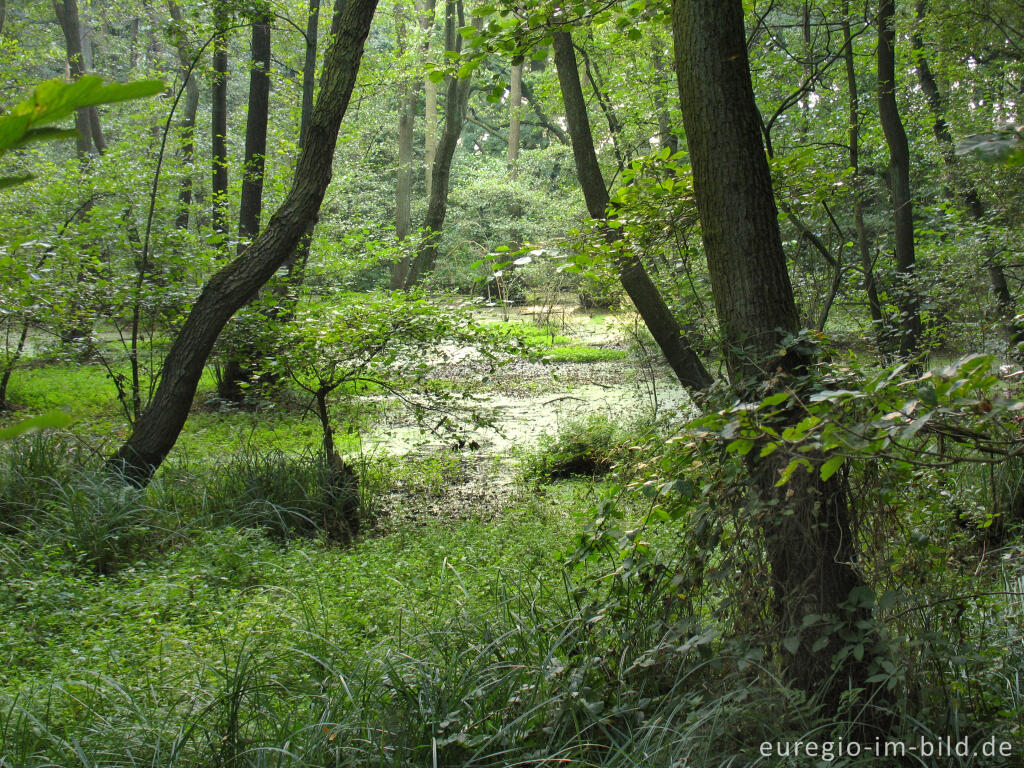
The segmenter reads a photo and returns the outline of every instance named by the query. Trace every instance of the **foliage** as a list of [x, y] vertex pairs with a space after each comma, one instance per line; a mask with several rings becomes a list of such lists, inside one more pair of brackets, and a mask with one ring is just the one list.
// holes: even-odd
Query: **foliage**
[[[44, 82], [36, 87], [31, 98], [18, 104], [6, 115], [0, 118], [0, 157], [9, 150], [21, 147], [32, 142], [72, 137], [76, 135], [74, 130], [62, 130], [50, 125], [71, 115], [76, 109], [136, 99], [159, 94], [164, 88], [162, 81], [154, 80], [122, 84], [105, 84], [102, 78], [94, 75], [86, 75], [70, 83], [54, 80]], [[0, 177], [0, 190], [32, 179], [31, 175]]]

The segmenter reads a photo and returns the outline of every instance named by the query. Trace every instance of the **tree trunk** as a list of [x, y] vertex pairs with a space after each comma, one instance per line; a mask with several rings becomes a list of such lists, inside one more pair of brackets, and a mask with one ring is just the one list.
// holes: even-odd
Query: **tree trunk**
[[[919, 32], [915, 32], [911, 37], [919, 83], [933, 115], [933, 132], [939, 144], [955, 194], [961, 197], [971, 217], [976, 221], [982, 220], [986, 214], [985, 206], [974, 184], [966, 178], [958, 164], [955, 152], [955, 143], [945, 118], [945, 100], [931, 71], [924, 49], [924, 42]], [[1010, 293], [1002, 265], [992, 252], [992, 248], [986, 248], [986, 263], [992, 291], [996, 299], [998, 312], [1003, 321], [1008, 338], [1013, 338], [1020, 332], [1012, 326], [1016, 314], [1013, 299]], [[927, 3], [923, 0], [918, 0], [916, 10], [918, 22], [922, 22], [927, 10]]]
[[[437, 130], [437, 100], [438, 84], [428, 77], [424, 81], [424, 164], [426, 195], [428, 200], [432, 198], [434, 179], [434, 166], [438, 143]], [[430, 53], [430, 33], [433, 28], [436, 4], [436, 0], [425, 0], [421, 9], [418, 1], [417, 6], [420, 11], [420, 21], [422, 30], [424, 34], [424, 54]]]
[[659, 34], [651, 39], [651, 59], [656, 81], [653, 92], [654, 107], [657, 115], [658, 127], [659, 147], [663, 148], [667, 147], [672, 155], [678, 151], [678, 138], [672, 130], [670, 114], [666, 94], [663, 89], [668, 87], [665, 63], [662, 54], [662, 41]]
[[[228, 208], [227, 97], [228, 73], [228, 29], [230, 22], [227, 0], [214, 0], [214, 25], [216, 34], [213, 50], [212, 98], [211, 103], [212, 193], [212, 227], [225, 240], [229, 233]], [[226, 253], [221, 242], [222, 253]]]
[[193, 181], [192, 170], [195, 146], [194, 132], [200, 97], [200, 91], [195, 76], [189, 70], [193, 54], [186, 48], [184, 33], [184, 22], [178, 0], [168, 0], [168, 9], [171, 17], [178, 30], [176, 42], [181, 76], [186, 78], [185, 106], [179, 126], [182, 164], [185, 169], [185, 174], [181, 181], [178, 197], [178, 213], [175, 220], [176, 229], [188, 230], [193, 194]]
[[270, 16], [268, 11], [262, 8], [252, 25], [251, 60], [249, 94], [245, 141], [244, 168], [239, 211], [239, 253], [243, 250], [259, 232], [262, 205], [269, 110], [271, 47]]
[[[676, 376], [683, 385], [695, 391], [705, 390], [713, 381], [703, 364], [685, 339], [674, 316], [636, 256], [626, 256], [617, 262], [620, 280]], [[577, 172], [590, 215], [600, 222], [608, 218], [609, 197], [597, 159], [571, 37], [567, 31], [557, 31], [554, 36], [555, 63], [566, 112], [566, 120], [572, 144]], [[605, 237], [611, 243], [620, 238], [619, 229], [605, 228]]]
[[[427, 210], [422, 227], [425, 232], [423, 241], [410, 267], [406, 282], [406, 288], [412, 288], [432, 269], [438, 254], [439, 242], [446, 215], [452, 161], [466, 120], [470, 82], [470, 78], [461, 79], [450, 75], [447, 79], [444, 128], [438, 142], [431, 175], [432, 183]], [[462, 0], [450, 0], [446, 4], [446, 51], [458, 53], [461, 49], [461, 36], [457, 32], [464, 24]]]
[[897, 273], [900, 283], [895, 289], [897, 306], [900, 313], [900, 332], [899, 353], [906, 358], [915, 354], [920, 344], [921, 324], [915, 281], [914, 227], [910, 179], [910, 156], [908, 140], [899, 112], [895, 92], [895, 34], [893, 26], [896, 0], [879, 0], [877, 23], [878, 30], [877, 65], [879, 116], [890, 155], [888, 178], [892, 197], [894, 217], [894, 245]]
[[[318, 26], [320, 0], [309, 0], [308, 9], [305, 55], [303, 73], [303, 87], [298, 146], [300, 151], [304, 148], [313, 107], [313, 100], [316, 81], [316, 73]], [[304, 271], [308, 258], [316, 222], [315, 216], [310, 222], [305, 233], [299, 240], [294, 250], [285, 261], [286, 276], [276, 290], [283, 302], [288, 304], [288, 296], [296, 291], [303, 281]], [[343, 0], [338, 0], [335, 7], [334, 17], [340, 13]]]
[[[413, 133], [417, 96], [415, 86], [407, 79], [403, 79], [399, 89], [398, 161], [396, 191], [395, 228], [397, 241], [401, 244], [408, 238], [411, 228], [412, 167], [413, 157]], [[393, 290], [400, 290], [405, 284], [409, 267], [409, 258], [403, 255], [392, 264], [389, 287]], [[396, 8], [396, 25], [399, 52], [404, 52], [406, 48], [406, 21], [403, 8], [399, 4]]]
[[218, 335], [232, 315], [251, 298], [293, 252], [297, 241], [316, 217], [330, 179], [339, 126], [347, 108], [377, 0], [350, 0], [343, 14], [337, 15], [332, 26], [332, 41], [326, 55], [317, 102], [310, 120], [307, 141], [300, 154], [293, 185], [280, 208], [250, 248], [215, 274], [202, 291], [164, 360], [159, 385], [148, 408], [137, 422], [132, 435], [109, 460], [109, 467], [139, 485], [147, 483], [173, 446], [185, 422], [205, 363]]
[[518, 159], [520, 148], [521, 118], [522, 102], [522, 85], [523, 63], [512, 65], [510, 76], [509, 115], [510, 121], [507, 154], [507, 164], [510, 175], [515, 178], [518, 171]]
[[[244, 152], [243, 177], [239, 210], [239, 239], [237, 250], [240, 255], [259, 233], [262, 207], [269, 107], [271, 53], [270, 14], [262, 7], [252, 24], [250, 81]], [[258, 353], [254, 344], [243, 338], [240, 344], [229, 354], [218, 377], [218, 397], [239, 404], [245, 399], [245, 385], [251, 381], [253, 374], [252, 365]]]
[[862, 178], [859, 163], [859, 138], [860, 130], [859, 93], [857, 85], [852, 36], [849, 18], [849, 0], [843, 4], [842, 17], [843, 48], [849, 99], [849, 165], [853, 171], [854, 193], [854, 217], [857, 236], [857, 245], [863, 276], [863, 284], [876, 337], [880, 340], [885, 337], [885, 321], [873, 274], [873, 261], [871, 256], [863, 210]]
[[[66, 45], [68, 69], [71, 79], [76, 80], [87, 72], [83, 51], [83, 39], [77, 0], [53, 0], [53, 8], [64, 37]], [[76, 127], [78, 134], [76, 146], [79, 157], [84, 158], [94, 150], [101, 155], [106, 147], [100, 124], [97, 107], [91, 106], [76, 110]]]
[[[784, 336], [798, 331], [798, 318], [781, 241], [770, 174], [762, 139], [760, 118], [752, 91], [741, 0], [674, 0], [673, 25], [679, 91], [706, 256], [732, 387], [741, 398], [759, 400], [767, 393], [794, 386], [811, 361], [793, 349], [780, 357], [778, 351]], [[848, 684], [856, 687], [864, 681], [863, 670], [849, 655], [837, 671], [832, 659], [846, 641], [804, 617], [829, 616], [845, 623], [867, 618], [862, 611], [847, 612], [842, 605], [863, 582], [851, 563], [854, 555], [846, 477], [840, 471], [823, 483], [817, 471], [800, 473], [782, 488], [775, 487], [779, 472], [788, 461], [776, 452], [762, 459], [755, 445], [747, 465], [751, 476], [750, 509], [759, 521], [770, 566], [774, 611], [778, 621], [779, 658], [788, 681], [810, 694], [817, 694], [834, 709]], [[792, 408], [782, 419], [787, 425], [803, 417], [799, 408]], [[784, 648], [798, 642], [796, 654]]]

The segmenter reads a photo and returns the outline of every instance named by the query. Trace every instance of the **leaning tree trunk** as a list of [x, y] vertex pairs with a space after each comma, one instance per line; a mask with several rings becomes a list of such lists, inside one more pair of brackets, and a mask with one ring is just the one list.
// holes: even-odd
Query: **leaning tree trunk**
[[[306, 36], [306, 45], [303, 72], [302, 99], [298, 145], [300, 151], [305, 145], [309, 122], [312, 113], [316, 71], [320, 0], [309, 0]], [[285, 279], [276, 288], [277, 294], [286, 305], [302, 283], [316, 223], [314, 218], [309, 224], [306, 231], [297, 244], [295, 250], [289, 255], [284, 264], [286, 271]], [[335, 16], [339, 15], [341, 9], [336, 6]]]
[[922, 329], [915, 283], [915, 254], [913, 214], [910, 179], [910, 156], [908, 138], [899, 113], [895, 92], [895, 39], [894, 22], [895, 0], [880, 0], [877, 21], [878, 30], [877, 65], [879, 116], [890, 155], [888, 178], [893, 203], [895, 260], [900, 283], [896, 288], [896, 300], [900, 315], [900, 328], [899, 353], [905, 357], [912, 356], [919, 348]]
[[348, 105], [377, 0], [350, 0], [344, 12], [335, 18], [321, 79], [319, 97], [310, 120], [307, 141], [299, 156], [293, 185], [281, 206], [249, 249], [215, 274], [202, 291], [164, 360], [159, 385], [149, 406], [136, 423], [132, 435], [107, 462], [109, 466], [135, 484], [146, 484], [173, 446], [184, 425], [207, 358], [221, 330], [233, 314], [248, 301], [292, 253], [298, 240], [317, 215], [332, 174], [332, 164], [339, 127]]
[[[770, 173], [762, 140], [759, 116], [752, 89], [740, 0], [674, 0], [673, 25], [679, 92], [708, 267], [732, 386], [741, 399], [755, 399], [798, 383], [812, 360], [792, 350], [780, 357], [778, 351], [783, 338], [798, 331], [798, 316], [781, 241]], [[774, 484], [787, 460], [774, 453], [762, 459], [756, 446], [749, 454], [750, 510], [759, 522], [771, 571], [772, 602], [777, 620], [780, 662], [790, 683], [810, 694], [818, 694], [832, 708], [838, 707], [843, 690], [864, 684], [864, 669], [849, 656], [839, 664], [833, 660], [846, 642], [811, 617], [831, 617], [846, 623], [869, 618], [863, 611], [847, 612], [843, 605], [863, 581], [855, 568], [847, 480], [841, 471], [823, 483], [817, 471], [802, 473], [780, 489]], [[779, 430], [804, 416], [796, 406], [780, 417]]]
[[[406, 281], [406, 289], [414, 287], [433, 267], [438, 254], [440, 238], [446, 216], [452, 161], [466, 120], [470, 85], [470, 77], [462, 79], [450, 75], [447, 80], [444, 127], [437, 145], [431, 175], [431, 187], [427, 210], [422, 227], [424, 234], [422, 243], [410, 266]], [[463, 0], [449, 0], [446, 6], [446, 51], [457, 53], [461, 50], [462, 37], [457, 31], [464, 25]]]
[[[620, 280], [676, 376], [684, 386], [699, 391], [708, 388], [713, 380], [701, 361], [688, 344], [675, 318], [639, 260], [634, 256], [624, 256], [617, 263]], [[590, 214], [595, 220], [604, 221], [608, 215], [609, 197], [598, 162], [579, 76], [578, 66], [570, 34], [564, 30], [554, 34], [555, 62], [566, 112], [566, 120], [573, 149], [577, 173]], [[611, 243], [619, 239], [619, 229], [605, 228], [605, 236]]]

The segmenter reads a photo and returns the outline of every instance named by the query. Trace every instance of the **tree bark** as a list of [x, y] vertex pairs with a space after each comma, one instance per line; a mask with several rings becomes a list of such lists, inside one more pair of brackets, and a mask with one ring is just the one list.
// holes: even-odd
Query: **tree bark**
[[[306, 36], [306, 45], [303, 72], [303, 87], [298, 146], [300, 151], [304, 148], [313, 108], [313, 102], [316, 78], [318, 27], [320, 0], [309, 0]], [[294, 250], [285, 261], [286, 277], [276, 289], [283, 302], [287, 303], [289, 293], [294, 293], [303, 282], [305, 266], [307, 262], [316, 223], [315, 216], [309, 223], [306, 231], [297, 243]], [[337, 0], [334, 13], [335, 18], [339, 15], [345, 0]]]
[[244, 168], [239, 211], [239, 253], [259, 233], [262, 205], [269, 110], [271, 47], [270, 15], [266, 9], [261, 9], [260, 14], [252, 23], [251, 62], [248, 107], [245, 139]]
[[320, 94], [310, 120], [307, 141], [299, 156], [294, 182], [286, 198], [256, 241], [240, 256], [217, 272], [203, 289], [164, 360], [159, 385], [148, 408], [139, 419], [129, 440], [108, 460], [108, 466], [134, 484], [146, 484], [172, 448], [186, 420], [205, 362], [218, 336], [229, 318], [258, 291], [292, 253], [297, 242], [317, 215], [332, 173], [332, 163], [340, 123], [347, 108], [377, 0], [351, 0], [342, 14], [336, 16], [320, 82]]
[[[251, 56], [249, 94], [246, 127], [242, 187], [240, 197], [237, 252], [242, 254], [259, 232], [261, 219], [269, 107], [271, 48], [270, 15], [265, 7], [259, 9], [251, 27]], [[239, 404], [245, 399], [245, 385], [252, 380], [252, 363], [259, 355], [254, 345], [243, 339], [240, 345], [229, 354], [218, 376], [218, 397]]]
[[[673, 0], [673, 26], [679, 92], [708, 267], [732, 386], [740, 398], [760, 400], [767, 393], [796, 385], [812, 360], [793, 348], [779, 356], [782, 338], [798, 331], [798, 318], [781, 241], [769, 168], [762, 142], [761, 122], [752, 90], [741, 0]], [[778, 623], [780, 663], [789, 682], [836, 708], [847, 685], [860, 686], [865, 672], [849, 655], [837, 671], [832, 660], [845, 641], [813, 621], [805, 625], [804, 617], [829, 616], [849, 626], [868, 617], [863, 611], [846, 611], [842, 605], [863, 582], [852, 564], [854, 554], [846, 477], [841, 471], [823, 483], [817, 470], [799, 473], [782, 489], [775, 486], [779, 471], [788, 462], [776, 452], [762, 459], [756, 446], [749, 454], [750, 511], [759, 521], [770, 567], [774, 610]], [[780, 428], [804, 416], [796, 406], [781, 416]], [[781, 640], [798, 638], [797, 654], [789, 654]]]
[[663, 148], [667, 147], [672, 155], [678, 151], [678, 138], [672, 130], [670, 113], [666, 96], [662, 89], [668, 87], [665, 62], [662, 56], [662, 42], [659, 35], [652, 38], [651, 45], [651, 59], [656, 81], [653, 90], [653, 100], [658, 122], [659, 147]]
[[182, 77], [186, 78], [185, 106], [179, 126], [180, 140], [180, 151], [185, 174], [180, 183], [178, 198], [178, 212], [175, 219], [175, 226], [179, 229], [188, 229], [193, 196], [193, 183], [192, 168], [194, 159], [195, 143], [194, 132], [200, 97], [199, 86], [194, 75], [189, 70], [193, 54], [188, 50], [184, 41], [184, 22], [178, 0], [168, 0], [168, 8], [171, 18], [178, 29], [175, 44], [179, 60], [179, 70]]
[[[709, 387], [713, 381], [703, 364], [687, 342], [675, 318], [639, 260], [634, 256], [624, 256], [616, 264], [621, 282], [679, 381], [691, 390], [700, 391]], [[597, 159], [573, 44], [569, 32], [562, 30], [554, 34], [555, 63], [566, 112], [566, 117], [578, 176], [590, 215], [599, 222], [608, 218], [609, 197]], [[618, 229], [605, 228], [605, 237], [611, 243], [620, 238]]]
[[[412, 169], [413, 157], [413, 132], [417, 97], [416, 90], [408, 78], [403, 80], [399, 88], [398, 162], [396, 188], [395, 229], [397, 241], [401, 244], [408, 238], [411, 228]], [[404, 286], [408, 275], [409, 261], [408, 256], [402, 256], [392, 264], [389, 287], [393, 290], [399, 290]], [[399, 52], [404, 52], [406, 48], [406, 21], [403, 8], [399, 4], [396, 8], [396, 31]]]
[[[466, 120], [470, 82], [470, 78], [461, 79], [451, 76], [447, 78], [444, 127], [438, 143], [431, 176], [432, 184], [427, 210], [423, 223], [424, 239], [410, 267], [406, 282], [406, 288], [412, 288], [432, 269], [437, 258], [440, 238], [446, 216], [452, 161]], [[458, 53], [461, 49], [461, 35], [456, 31], [464, 25], [462, 0], [449, 0], [446, 5], [446, 51]]]
[[893, 26], [896, 0], [879, 0], [877, 23], [878, 31], [877, 68], [879, 115], [890, 157], [888, 177], [893, 204], [895, 261], [900, 284], [895, 287], [896, 303], [900, 313], [900, 328], [899, 353], [906, 358], [915, 354], [920, 344], [921, 324], [918, 299], [914, 282], [915, 268], [914, 226], [910, 177], [910, 156], [908, 139], [899, 112], [895, 92], [895, 32]]
[[[77, 0], [53, 0], [54, 11], [66, 42], [68, 70], [71, 78], [76, 80], [87, 72], [83, 50], [83, 39]], [[101, 155], [107, 149], [100, 125], [97, 107], [91, 106], [76, 110], [76, 128], [78, 132], [76, 147], [79, 157], [84, 158], [94, 150]]]
[[214, 0], [214, 24], [216, 36], [214, 41], [211, 110], [212, 184], [212, 227], [225, 240], [229, 233], [228, 207], [227, 104], [228, 67], [228, 29], [230, 22], [227, 0]]
[[[424, 167], [426, 194], [428, 201], [433, 196], [434, 166], [437, 150], [438, 139], [437, 132], [437, 104], [438, 84], [428, 77], [424, 81]], [[433, 28], [436, 4], [436, 0], [426, 0], [420, 13], [420, 22], [425, 36], [424, 41], [424, 54], [430, 53], [430, 32]]]
[[859, 138], [861, 127], [859, 104], [859, 94], [856, 77], [852, 34], [849, 19], [849, 0], [843, 3], [842, 18], [843, 49], [849, 99], [849, 120], [848, 124], [849, 152], [849, 165], [853, 172], [854, 194], [854, 218], [857, 237], [857, 245], [863, 277], [863, 284], [876, 337], [880, 340], [885, 337], [885, 321], [874, 278], [873, 265], [864, 217], [864, 206], [862, 189], [863, 179], [860, 172], [859, 157]]
[[523, 63], [512, 65], [510, 77], [509, 116], [510, 120], [507, 153], [507, 164], [510, 175], [515, 178], [518, 172], [518, 159], [520, 148], [521, 116], [522, 102], [522, 85]]

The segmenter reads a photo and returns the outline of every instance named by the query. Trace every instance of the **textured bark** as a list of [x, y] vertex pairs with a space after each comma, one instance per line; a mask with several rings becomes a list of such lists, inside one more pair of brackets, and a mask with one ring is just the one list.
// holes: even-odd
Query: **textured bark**
[[228, 210], [227, 111], [228, 60], [228, 29], [230, 22], [226, 0], [214, 0], [214, 25], [217, 36], [214, 41], [211, 110], [212, 184], [212, 225], [214, 230], [225, 238], [229, 232]]
[[317, 57], [318, 27], [320, 0], [309, 0], [307, 12], [306, 44], [303, 71], [302, 100], [300, 124], [299, 149], [303, 147], [313, 106]]
[[849, 2], [844, 2], [842, 13], [843, 48], [849, 100], [848, 136], [849, 140], [849, 166], [853, 170], [854, 186], [854, 218], [857, 237], [857, 247], [863, 275], [863, 284], [873, 325], [877, 336], [881, 339], [885, 333], [885, 321], [874, 278], [873, 265], [864, 217], [864, 207], [859, 159], [859, 139], [861, 127], [858, 90], [851, 29], [849, 19]]
[[[195, 143], [194, 132], [200, 97], [200, 89], [195, 77], [189, 70], [193, 54], [186, 48], [182, 34], [176, 43], [181, 77], [187, 78], [185, 84], [185, 105], [179, 125], [181, 162], [186, 171], [180, 183], [178, 198], [178, 213], [175, 220], [175, 226], [179, 229], [188, 229], [193, 196], [193, 185], [192, 168], [194, 157]], [[168, 0], [168, 8], [171, 18], [180, 28], [184, 22], [178, 0]]]
[[[470, 80], [448, 77], [446, 86], [445, 118], [444, 127], [438, 142], [431, 175], [432, 185], [426, 214], [423, 222], [424, 238], [415, 258], [410, 266], [405, 288], [414, 287], [433, 267], [437, 257], [440, 237], [446, 217], [451, 167], [457, 145], [466, 121]], [[463, 0], [450, 0], [446, 5], [446, 50], [457, 53], [461, 50], [461, 36], [456, 31], [464, 25]]]
[[269, 111], [271, 48], [270, 13], [265, 13], [252, 24], [251, 61], [248, 108], [245, 139], [244, 168], [239, 211], [239, 250], [243, 249], [259, 233], [262, 205]]
[[[620, 280], [676, 376], [683, 385], [693, 390], [700, 391], [710, 386], [713, 380], [696, 354], [690, 347], [682, 333], [678, 323], [641, 263], [635, 256], [627, 256], [617, 263]], [[578, 176], [590, 215], [596, 220], [603, 221], [608, 217], [609, 196], [598, 163], [572, 41], [569, 32], [559, 31], [554, 34], [555, 63], [566, 112], [566, 117]], [[605, 228], [605, 237], [613, 243], [620, 235], [617, 229]]]
[[331, 177], [333, 157], [340, 123], [347, 108], [377, 0], [351, 0], [343, 14], [336, 16], [320, 82], [320, 92], [310, 120], [307, 141], [299, 155], [295, 178], [287, 197], [256, 241], [240, 256], [216, 273], [203, 289], [164, 360], [159, 385], [148, 408], [139, 419], [129, 440], [109, 459], [109, 466], [136, 484], [146, 484], [172, 448], [186, 420], [203, 368], [217, 337], [234, 312], [244, 305], [285, 261], [317, 215]]
[[[77, 0], [53, 0], [54, 11], [66, 42], [68, 72], [71, 79], [77, 79], [87, 72], [83, 46], [83, 35], [78, 8]], [[94, 150], [101, 155], [106, 147], [101, 128], [97, 108], [92, 106], [76, 110], [76, 128], [78, 132], [76, 147], [79, 157], [84, 158]]]
[[[741, 0], [674, 0], [673, 25], [679, 91], [709, 272], [732, 385], [742, 399], [761, 399], [767, 392], [795, 385], [811, 360], [792, 350], [779, 358], [781, 337], [798, 331], [798, 318], [780, 236], [769, 168], [762, 142], [760, 118], [752, 91]], [[865, 671], [850, 658], [836, 671], [832, 659], [844, 643], [837, 633], [804, 625], [804, 616], [830, 616], [847, 623], [868, 617], [860, 611], [848, 612], [841, 606], [863, 582], [851, 564], [853, 555], [847, 479], [841, 472], [823, 483], [817, 471], [799, 473], [783, 488], [774, 487], [779, 471], [789, 460], [778, 451], [762, 459], [756, 446], [747, 456], [751, 478], [750, 511], [760, 523], [771, 571], [773, 602], [780, 640], [779, 659], [790, 682], [806, 692], [820, 695], [829, 707], [836, 707], [845, 687], [862, 685]], [[804, 416], [796, 406], [780, 416], [779, 429]], [[791, 654], [781, 646], [781, 639], [799, 637], [798, 653]], [[814, 642], [823, 640], [824, 648], [813, 649]]]
[[919, 347], [921, 334], [919, 304], [914, 283], [915, 269], [914, 227], [910, 177], [910, 156], [908, 139], [899, 112], [895, 94], [895, 33], [893, 28], [895, 0], [880, 0], [877, 20], [878, 34], [877, 67], [879, 115], [890, 157], [888, 176], [893, 205], [894, 223], [894, 246], [897, 271], [900, 283], [895, 289], [896, 303], [900, 313], [900, 331], [899, 352], [904, 358], [913, 355]]
[[[242, 186], [240, 198], [238, 231], [239, 239], [237, 250], [242, 253], [259, 232], [261, 219], [269, 107], [271, 47], [270, 15], [265, 10], [252, 23], [249, 96], [246, 127]], [[243, 340], [240, 349], [235, 349], [228, 357], [218, 377], [218, 397], [238, 404], [245, 399], [245, 385], [252, 380], [252, 363], [259, 355], [254, 346]]]
[[[316, 71], [320, 0], [309, 0], [306, 36], [306, 45], [303, 72], [303, 89], [298, 146], [301, 152], [305, 145], [313, 107], [313, 102], [316, 79]], [[294, 250], [285, 260], [286, 278], [275, 288], [283, 303], [287, 303], [287, 299], [290, 292], [294, 295], [294, 291], [302, 284], [316, 223], [315, 216], [309, 223], [306, 231], [297, 243]], [[338, 17], [343, 9], [344, 0], [337, 0], [333, 17]]]

